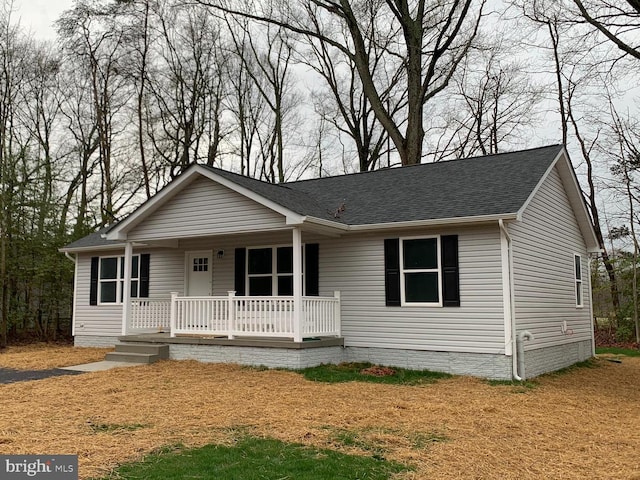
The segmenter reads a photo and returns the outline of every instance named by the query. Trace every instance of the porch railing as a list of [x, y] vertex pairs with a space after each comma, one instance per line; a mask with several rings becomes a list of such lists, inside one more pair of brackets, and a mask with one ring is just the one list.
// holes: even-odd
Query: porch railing
[[159, 299], [133, 299], [131, 302], [129, 329], [138, 332], [168, 332], [170, 328], [171, 298]]
[[157, 301], [149, 300], [136, 300], [132, 302], [131, 317], [131, 330], [157, 331], [160, 324], [171, 332], [171, 336], [182, 335], [214, 335], [232, 338], [236, 336], [273, 337], [291, 337], [340, 336], [340, 292], [335, 292], [334, 297], [302, 297], [301, 317], [297, 319], [294, 297], [290, 296], [265, 297], [237, 296], [231, 291], [227, 297], [182, 297], [173, 292], [170, 300]]

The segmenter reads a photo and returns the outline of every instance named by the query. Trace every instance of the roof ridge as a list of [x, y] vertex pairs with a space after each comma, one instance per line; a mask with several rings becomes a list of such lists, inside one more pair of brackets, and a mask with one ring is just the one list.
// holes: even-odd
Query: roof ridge
[[332, 179], [356, 176], [359, 175], [374, 174], [396, 170], [400, 168], [404, 170], [408, 168], [424, 167], [447, 164], [455, 162], [461, 162], [469, 160], [487, 159], [500, 156], [516, 154], [556, 147], [565, 147], [560, 143], [536, 147], [532, 147], [527, 149], [504, 152], [499, 152], [491, 154], [460, 158], [449, 159], [445, 160], [394, 167], [385, 167], [374, 170], [366, 171], [361, 171], [336, 175], [297, 180], [283, 183], [277, 185], [295, 185], [307, 182], [315, 182], [331, 178]]
[[205, 164], [196, 164], [206, 168], [215, 172], [222, 172], [225, 174], [229, 174], [240, 178], [245, 181], [247, 180], [259, 183], [265, 185], [285, 188], [291, 191], [295, 191], [287, 186], [290, 182], [274, 183], [261, 179], [245, 175], [235, 172], [221, 168]]

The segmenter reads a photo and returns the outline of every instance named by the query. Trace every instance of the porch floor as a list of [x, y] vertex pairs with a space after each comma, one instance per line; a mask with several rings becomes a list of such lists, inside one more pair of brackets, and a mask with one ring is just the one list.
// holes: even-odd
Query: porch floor
[[149, 334], [139, 334], [122, 336], [117, 339], [122, 342], [136, 342], [170, 344], [211, 345], [246, 347], [278, 348], [291, 349], [304, 349], [319, 348], [337, 346], [344, 346], [344, 339], [341, 337], [317, 337], [305, 339], [303, 342], [296, 342], [289, 338], [268, 338], [244, 337], [231, 339], [224, 337], [215, 337], [181, 336], [171, 337], [169, 333], [153, 333]]

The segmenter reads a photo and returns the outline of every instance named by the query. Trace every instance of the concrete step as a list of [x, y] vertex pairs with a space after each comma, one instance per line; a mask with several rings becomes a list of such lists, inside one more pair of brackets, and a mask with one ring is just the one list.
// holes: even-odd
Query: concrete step
[[169, 358], [169, 345], [163, 344], [128, 343], [120, 343], [115, 345], [115, 352], [120, 353], [136, 353], [158, 355], [160, 358], [165, 359]]
[[150, 364], [160, 360], [160, 356], [156, 354], [143, 353], [123, 352], [119, 352], [110, 352], [106, 354], [105, 359], [106, 361], [125, 362], [129, 363]]

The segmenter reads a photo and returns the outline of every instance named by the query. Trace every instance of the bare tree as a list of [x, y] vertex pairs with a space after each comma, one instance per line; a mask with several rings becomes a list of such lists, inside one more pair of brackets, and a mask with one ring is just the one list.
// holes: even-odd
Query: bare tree
[[9, 282], [7, 265], [10, 242], [12, 215], [11, 209], [13, 190], [15, 162], [14, 145], [14, 126], [19, 92], [18, 87], [21, 83], [26, 61], [24, 41], [19, 34], [19, 30], [12, 20], [13, 2], [5, 0], [0, 5], [0, 285], [0, 348], [6, 347], [9, 322]]
[[615, 162], [611, 169], [612, 173], [621, 181], [615, 186], [627, 203], [626, 213], [630, 228], [626, 232], [633, 242], [632, 271], [632, 316], [636, 343], [640, 343], [640, 325], [638, 295], [638, 259], [640, 252], [636, 228], [640, 221], [640, 217], [637, 212], [637, 206], [640, 201], [640, 188], [634, 176], [640, 169], [640, 134], [638, 134], [638, 124], [637, 120], [625, 117], [618, 112], [613, 102], [609, 99], [611, 122], [609, 126], [608, 136], [610, 140], [610, 148], [606, 148], [606, 152]]
[[[353, 142], [358, 162], [358, 170], [362, 172], [377, 168], [382, 157], [385, 153], [389, 155], [389, 137], [381, 126], [366, 95], [364, 94], [355, 62], [341, 51], [325, 42], [315, 41], [313, 37], [307, 36], [308, 49], [301, 49], [299, 61], [314, 70], [324, 81], [326, 89], [314, 89], [311, 94], [315, 110], [323, 121], [323, 125], [332, 126], [340, 137], [345, 136]], [[370, 61], [373, 76], [386, 74], [383, 61], [390, 42], [394, 39], [395, 35], [378, 36], [379, 42], [369, 42], [367, 54]], [[380, 92], [380, 99], [386, 106], [389, 113], [394, 116], [406, 106], [406, 94], [388, 89]], [[377, 22], [373, 21], [368, 28], [373, 34], [377, 28]], [[348, 44], [349, 33], [343, 31], [343, 43]], [[389, 85], [394, 86], [396, 81], [390, 81]], [[371, 14], [371, 19], [375, 21], [375, 16]]]
[[[585, 57], [583, 53], [584, 43], [581, 49], [570, 44], [576, 41], [584, 42], [584, 37], [579, 33], [571, 37], [568, 30], [572, 25], [565, 16], [564, 4], [559, 2], [547, 2], [541, 1], [531, 4], [524, 2], [519, 4], [524, 16], [548, 34], [551, 46], [547, 48], [551, 58], [563, 143], [567, 144], [571, 129], [578, 144], [581, 157], [586, 166], [587, 191], [583, 192], [602, 254], [602, 260], [608, 276], [611, 300], [615, 318], [620, 314], [620, 298], [614, 263], [608, 251], [600, 219], [600, 214], [597, 201], [598, 197], [595, 174], [596, 166], [593, 150], [597, 143], [598, 131], [594, 132], [590, 141], [586, 139], [585, 129], [599, 124], [598, 115], [586, 121], [577, 113], [577, 106], [585, 103], [580, 97], [580, 89], [590, 85], [599, 74], [595, 69], [598, 62], [583, 64]], [[563, 39], [569, 45], [562, 45]]]
[[105, 7], [89, 0], [79, 0], [73, 9], [66, 11], [58, 22], [58, 31], [64, 40], [66, 49], [70, 57], [78, 62], [78, 67], [84, 70], [89, 77], [98, 137], [98, 147], [101, 171], [101, 223], [105, 225], [114, 222], [117, 217], [117, 207], [115, 202], [116, 186], [118, 182], [116, 168], [113, 162], [115, 131], [118, 127], [114, 122], [116, 117], [126, 104], [130, 96], [131, 92], [122, 73], [127, 62], [127, 57], [122, 49], [123, 33], [114, 20], [118, 17], [110, 6]]
[[137, 143], [145, 195], [149, 199], [152, 193], [151, 184], [151, 178], [153, 174], [153, 168], [147, 157], [146, 121], [148, 70], [152, 61], [151, 45], [153, 41], [152, 28], [152, 4], [156, 4], [155, 0], [129, 0], [119, 2], [117, 13], [119, 22], [121, 22], [124, 33], [123, 43], [131, 50], [131, 61], [129, 65], [124, 65], [125, 69], [123, 73], [127, 76], [127, 80], [132, 83], [135, 90], [135, 107]]
[[90, 181], [100, 161], [99, 157], [94, 156], [99, 146], [97, 126], [93, 109], [88, 81], [83, 74], [75, 69], [65, 69], [64, 76], [64, 91], [61, 107], [61, 111], [65, 119], [66, 134], [72, 138], [68, 143], [68, 154], [72, 159], [74, 173], [70, 179], [65, 195], [63, 208], [65, 213], [61, 218], [59, 231], [65, 231], [66, 226], [62, 219], [66, 219], [71, 208], [75, 210], [75, 219], [72, 236], [77, 239], [91, 232], [99, 222], [90, 217], [90, 204], [94, 198], [91, 189]]
[[[158, 11], [160, 40], [155, 52], [159, 60], [149, 74], [148, 88], [153, 95], [155, 117], [147, 120], [148, 133], [156, 151], [169, 171], [170, 177], [174, 177], [200, 157], [201, 142], [207, 139], [206, 134], [221, 133], [220, 129], [207, 130], [210, 115], [218, 115], [220, 111], [222, 90], [222, 66], [217, 63], [220, 59], [220, 28], [210, 16], [203, 15], [200, 6], [174, 8], [170, 4]], [[208, 144], [219, 143], [220, 138], [211, 138]], [[213, 154], [209, 149], [206, 155], [209, 160]]]
[[[241, 29], [233, 38], [230, 47], [231, 55], [226, 64], [227, 74], [229, 81], [229, 95], [226, 100], [226, 108], [231, 114], [234, 120], [235, 127], [234, 136], [240, 163], [240, 173], [249, 176], [256, 176], [258, 162], [254, 154], [260, 128], [265, 121], [265, 101], [246, 67], [255, 61], [251, 56], [247, 38], [248, 34], [245, 29]], [[258, 71], [258, 67], [250, 66], [251, 70]]]
[[[424, 106], [447, 86], [460, 61], [464, 58], [473, 41], [481, 18], [484, 1], [458, 0], [435, 2], [400, 0], [299, 0], [295, 2], [266, 2], [254, 6], [252, 10], [230, 7], [230, 2], [221, 1], [196, 0], [222, 13], [239, 16], [285, 28], [294, 33], [306, 35], [343, 52], [356, 66], [363, 90], [378, 120], [392, 140], [403, 165], [421, 162], [424, 136]], [[389, 45], [383, 57], [387, 75], [376, 75], [372, 72], [369, 45], [379, 41], [379, 35], [394, 35], [394, 42], [383, 41]], [[391, 79], [395, 80], [395, 86], [406, 93], [407, 101], [406, 109], [394, 115], [384, 102], [382, 92], [392, 89]], [[334, 34], [344, 30], [349, 32], [348, 43], [339, 35]], [[377, 27], [375, 34], [368, 27], [374, 23]]]
[[283, 28], [268, 24], [259, 28], [253, 27], [245, 19], [227, 19], [226, 23], [234, 46], [233, 51], [237, 53], [245, 73], [261, 96], [270, 114], [262, 124], [268, 128], [258, 130], [257, 135], [260, 145], [262, 161], [261, 176], [271, 182], [285, 182], [285, 128], [290, 134], [296, 129], [292, 119], [300, 97], [294, 89], [291, 67], [293, 52], [291, 41]]
[[536, 84], [526, 69], [524, 60], [514, 60], [514, 49], [510, 46], [511, 40], [499, 36], [487, 40], [487, 45], [471, 52], [461, 65], [453, 79], [454, 91], [449, 95], [450, 101], [446, 106], [446, 119], [444, 131], [438, 140], [434, 156], [438, 160], [450, 157], [462, 158], [477, 155], [494, 154], [522, 139], [525, 131], [531, 131], [537, 118], [536, 108], [540, 106], [543, 96], [543, 87]]
[[623, 56], [629, 55], [640, 61], [640, 47], [638, 46], [637, 35], [640, 30], [640, 0], [573, 0], [581, 18], [614, 45], [623, 52]]

